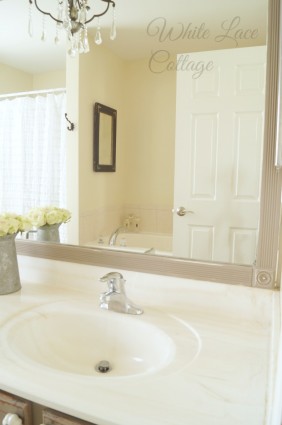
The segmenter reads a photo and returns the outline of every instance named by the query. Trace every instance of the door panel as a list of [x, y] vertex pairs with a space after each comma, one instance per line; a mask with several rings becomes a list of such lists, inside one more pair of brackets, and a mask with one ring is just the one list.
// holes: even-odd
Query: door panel
[[187, 71], [177, 71], [176, 127], [175, 172], [174, 211], [181, 205], [195, 213], [181, 217], [174, 213], [173, 226], [173, 255], [194, 259], [249, 264], [255, 260], [259, 215], [260, 180], [263, 142], [265, 70], [266, 62], [266, 46], [248, 48], [194, 53], [193, 61], [206, 63], [213, 60], [214, 70], [205, 72], [197, 79], [192, 78], [192, 74]]

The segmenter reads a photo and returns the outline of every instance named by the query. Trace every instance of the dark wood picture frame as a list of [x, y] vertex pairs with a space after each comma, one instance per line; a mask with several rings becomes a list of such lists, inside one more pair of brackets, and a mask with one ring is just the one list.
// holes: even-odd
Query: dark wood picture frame
[[94, 156], [93, 161], [94, 171], [99, 172], [116, 172], [116, 140], [117, 118], [117, 110], [97, 102], [94, 105]]

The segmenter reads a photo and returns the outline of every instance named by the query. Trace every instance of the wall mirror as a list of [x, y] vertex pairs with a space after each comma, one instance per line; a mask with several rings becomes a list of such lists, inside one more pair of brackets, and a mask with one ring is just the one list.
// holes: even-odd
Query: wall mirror
[[110, 107], [96, 102], [94, 106], [94, 161], [93, 159], [94, 167], [95, 172], [114, 172], [116, 168], [116, 137], [117, 115], [117, 111]]
[[[125, 69], [122, 63], [127, 84], [131, 83], [140, 90], [131, 94], [132, 99], [142, 108], [142, 99], [146, 100], [143, 111], [147, 110], [147, 115], [138, 113], [140, 122], [134, 129], [128, 126], [137, 120], [133, 110], [125, 102], [125, 82], [121, 79], [119, 102], [125, 104], [125, 109], [119, 114], [118, 140], [128, 140], [123, 152], [117, 152], [118, 159], [124, 165], [121, 170], [127, 169], [128, 175], [122, 175], [123, 171], [114, 173], [117, 180], [113, 180], [111, 173], [106, 176], [97, 176], [96, 181], [91, 181], [92, 194], [80, 192], [73, 209], [79, 217], [80, 227], [84, 225], [86, 233], [98, 220], [102, 221], [107, 217], [111, 217], [111, 226], [106, 235], [122, 223], [112, 212], [120, 213], [121, 203], [120, 199], [124, 200], [124, 191], [118, 199], [119, 187], [125, 188], [130, 195], [124, 216], [132, 212], [139, 214], [135, 207], [141, 204], [137, 197], [141, 192], [140, 180], [144, 183], [143, 193], [151, 197], [158, 206], [158, 214], [154, 216], [155, 223], [164, 223], [172, 208], [184, 207], [189, 210], [189, 204], [174, 205], [173, 198], [174, 172], [174, 151], [171, 144], [163, 143], [166, 137], [174, 141], [173, 123], [168, 131], [167, 124], [175, 114], [175, 106], [166, 109], [166, 114], [159, 114], [161, 130], [157, 130], [155, 125], [159, 103], [156, 103], [156, 93], [166, 93], [166, 100], [162, 104], [173, 106], [173, 97], [175, 93], [171, 79], [174, 55], [188, 50], [192, 52], [201, 50], [210, 51], [222, 48], [234, 48], [255, 45], [267, 45], [268, 62], [274, 70], [276, 65], [275, 35], [267, 35], [267, 29], [271, 28], [274, 34], [278, 25], [271, 23], [277, 14], [278, 4], [277, 0], [244, 2], [225, 2], [224, 7], [220, 1], [218, 7], [202, 0], [185, 11], [181, 7], [187, 7], [181, 0], [170, 10], [160, 2], [150, 2], [147, 7], [139, 2], [121, 3], [118, 14], [119, 24], [119, 44], [108, 45], [105, 35], [104, 42], [106, 49], [114, 49], [117, 56], [124, 57], [123, 46], [130, 44], [134, 47], [131, 54], [137, 61]], [[249, 263], [242, 266], [238, 261], [231, 266], [217, 259], [213, 261], [208, 259], [195, 265], [194, 257], [188, 261], [186, 256], [177, 255], [176, 261], [179, 268], [189, 269], [190, 276], [196, 276], [211, 280], [229, 280], [217, 274], [232, 269], [232, 280], [239, 282], [245, 281], [249, 283], [254, 280], [266, 288], [274, 283], [277, 246], [277, 223], [279, 215], [276, 202], [280, 186], [280, 175], [272, 171], [272, 155], [273, 131], [275, 127], [275, 108], [273, 104], [266, 112], [264, 122], [264, 138], [266, 142], [261, 167], [261, 197], [259, 206], [260, 228], [256, 246], [256, 254]], [[90, 162], [89, 172], [93, 174], [92, 159], [92, 107], [87, 96], [90, 84], [79, 87], [81, 103], [78, 96], [74, 101], [73, 113], [68, 110], [70, 116], [75, 116], [75, 108], [80, 110], [83, 101], [89, 106], [81, 112], [77, 137], [81, 140], [80, 149], [87, 144], [87, 149], [80, 156], [83, 164], [77, 175], [73, 174], [76, 183], [89, 188], [89, 184], [84, 181], [85, 165]], [[96, 60], [89, 63], [86, 54], [79, 64], [81, 72], [90, 65], [92, 70], [100, 71], [100, 75], [107, 73], [111, 64], [105, 51], [95, 49]], [[163, 270], [168, 273], [173, 267], [174, 258], [147, 254], [137, 259], [142, 263], [156, 264], [161, 260]], [[111, 255], [122, 256], [125, 262], [133, 263], [134, 254], [115, 254], [88, 248], [80, 248], [91, 255], [102, 255], [104, 259]], [[145, 63], [147, 71], [150, 65], [150, 85], [146, 90], [138, 72]], [[272, 80], [266, 82], [266, 103], [269, 104], [269, 92], [276, 93], [275, 76], [271, 76]], [[131, 161], [132, 153], [141, 160], [144, 153], [139, 149], [143, 145], [147, 153], [145, 164]], [[105, 202], [95, 208], [86, 203], [91, 196], [97, 201], [98, 196]], [[134, 11], [130, 26], [123, 20], [129, 9], [131, 7]], [[74, 237], [70, 242], [86, 245], [86, 237], [78, 235], [77, 242]], [[227, 43], [225, 47], [214, 39], [220, 35], [224, 38]], [[67, 74], [73, 74], [73, 68], [78, 65], [67, 63]], [[170, 197], [168, 201], [159, 200], [163, 192], [168, 193]], [[97, 95], [95, 101], [101, 100], [104, 104], [114, 104]], [[115, 88], [109, 78], [107, 88], [113, 93]], [[204, 272], [207, 266], [212, 272], [212, 277], [208, 277]], [[146, 24], [137, 17], [144, 16], [145, 12], [150, 12], [146, 17]], [[153, 210], [152, 205], [148, 199], [146, 213]], [[145, 62], [135, 56], [137, 52], [142, 52]], [[164, 160], [164, 153], [170, 158], [171, 164]], [[155, 83], [163, 79], [163, 85], [152, 84], [153, 78]], [[268, 5], [272, 12], [271, 17], [267, 12]], [[101, 89], [105, 91], [105, 86], [99, 81]], [[141, 31], [143, 35], [142, 41], [138, 36]], [[152, 50], [159, 53], [152, 57]], [[131, 120], [124, 112], [131, 113]], [[135, 173], [132, 178], [128, 173], [132, 171]], [[256, 260], [257, 270], [252, 266]], [[27, 31], [23, 22], [22, 31]], [[140, 223], [145, 226], [146, 218]], [[141, 7], [140, 13], [136, 13], [138, 7]], [[80, 228], [79, 232], [83, 234], [85, 230]], [[87, 134], [82, 132], [82, 128], [87, 130]], [[7, 7], [3, 1], [0, 6]], [[196, 67], [195, 61], [190, 67]], [[172, 215], [169, 219], [172, 227]], [[62, 250], [69, 247], [57, 247]], [[146, 206], [143, 198], [142, 207]], [[113, 67], [116, 76], [118, 71]], [[207, 13], [203, 17], [203, 9]], [[167, 72], [162, 72], [165, 66]], [[274, 191], [269, 191], [270, 185]], [[267, 247], [267, 252], [261, 247]], [[190, 59], [194, 60], [191, 52]]]

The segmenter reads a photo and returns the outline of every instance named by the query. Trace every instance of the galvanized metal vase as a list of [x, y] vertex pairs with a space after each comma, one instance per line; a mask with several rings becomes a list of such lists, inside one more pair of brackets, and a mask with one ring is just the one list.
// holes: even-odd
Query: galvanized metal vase
[[40, 241], [55, 242], [59, 243], [60, 241], [59, 226], [60, 228], [61, 223], [57, 223], [59, 224], [55, 224], [49, 225], [47, 224], [38, 228], [37, 231], [37, 240]]
[[0, 295], [3, 295], [15, 292], [21, 289], [21, 286], [19, 273], [17, 257], [15, 241], [16, 234], [9, 235], [0, 237]]

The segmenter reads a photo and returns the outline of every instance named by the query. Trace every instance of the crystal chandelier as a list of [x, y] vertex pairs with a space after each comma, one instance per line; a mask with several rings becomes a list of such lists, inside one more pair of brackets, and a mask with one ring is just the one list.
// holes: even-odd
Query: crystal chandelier
[[45, 17], [48, 16], [56, 22], [56, 28], [55, 43], [59, 43], [59, 31], [63, 29], [66, 31], [70, 46], [67, 52], [74, 57], [78, 53], [87, 53], [89, 50], [89, 46], [87, 30], [87, 25], [97, 17], [97, 28], [95, 38], [95, 44], [102, 44], [102, 39], [99, 18], [107, 13], [111, 5], [112, 7], [112, 21], [110, 33], [110, 39], [113, 40], [116, 38], [115, 3], [113, 0], [98, 0], [107, 4], [106, 5], [104, 11], [100, 13], [96, 14], [91, 11], [91, 8], [88, 4], [90, 0], [57, 0], [57, 17], [53, 16], [50, 12], [42, 10], [39, 6], [37, 0], [29, 0], [29, 20], [28, 31], [30, 36], [33, 36], [32, 19], [32, 5], [34, 4], [37, 10], [43, 14], [43, 24], [41, 40], [43, 41], [46, 39], [45, 24]]

